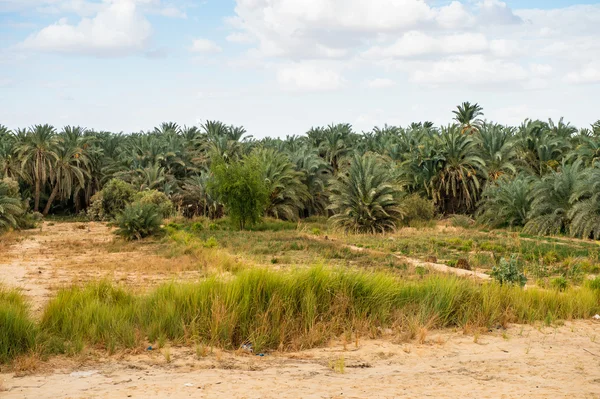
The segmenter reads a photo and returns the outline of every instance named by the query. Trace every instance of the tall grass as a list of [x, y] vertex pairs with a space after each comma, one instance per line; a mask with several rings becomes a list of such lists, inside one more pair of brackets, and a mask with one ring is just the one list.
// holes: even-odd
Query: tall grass
[[[520, 288], [492, 283], [481, 284], [464, 279], [435, 276], [417, 281], [402, 281], [388, 274], [325, 269], [321, 266], [285, 273], [259, 269], [246, 270], [229, 279], [210, 278], [194, 284], [171, 283], [163, 285], [147, 294], [137, 295], [105, 282], [61, 291], [45, 310], [40, 326], [41, 330], [58, 342], [65, 342], [75, 348], [88, 344], [114, 349], [135, 347], [148, 340], [152, 342], [168, 339], [181, 344], [199, 343], [233, 349], [250, 341], [256, 350], [275, 349], [302, 349], [317, 346], [342, 333], [354, 332], [375, 334], [378, 328], [390, 327], [409, 332], [417, 326], [440, 327], [486, 327], [513, 322], [525, 323], [543, 320], [587, 318], [600, 311], [600, 291], [587, 288], [571, 289], [562, 292]], [[56, 346], [54, 350], [67, 350]]]
[[10, 290], [0, 287], [0, 363], [6, 362], [20, 354], [27, 352], [34, 347], [37, 334], [37, 328], [34, 322], [29, 318], [28, 311], [28, 306], [21, 294], [15, 290]]

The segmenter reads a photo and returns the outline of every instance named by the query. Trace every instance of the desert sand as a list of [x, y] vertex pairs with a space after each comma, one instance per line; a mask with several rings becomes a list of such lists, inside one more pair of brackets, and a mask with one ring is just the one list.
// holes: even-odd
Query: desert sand
[[276, 398], [280, 399], [311, 398], [600, 398], [600, 323], [592, 321], [578, 321], [555, 327], [514, 326], [480, 335], [465, 334], [461, 331], [430, 331], [423, 343], [395, 343], [393, 337], [381, 340], [361, 340], [344, 345], [338, 341], [327, 347], [295, 353], [270, 353], [263, 357], [244, 353], [229, 353], [217, 351], [200, 358], [191, 349], [170, 348], [171, 363], [167, 363], [164, 352], [156, 350], [137, 355], [102, 358], [89, 354], [83, 359], [53, 359], [33, 372], [0, 374], [4, 391], [0, 393], [1, 398], [71, 398]]

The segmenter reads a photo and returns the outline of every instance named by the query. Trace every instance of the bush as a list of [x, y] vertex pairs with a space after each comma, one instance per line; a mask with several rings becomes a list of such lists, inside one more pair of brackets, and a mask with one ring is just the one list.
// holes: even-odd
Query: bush
[[136, 191], [133, 186], [126, 182], [118, 179], [112, 179], [105, 185], [101, 191], [95, 194], [92, 198], [92, 203], [88, 211], [89, 217], [93, 220], [109, 220], [114, 218], [119, 213], [124, 210], [126, 206], [134, 201]]
[[523, 273], [520, 269], [518, 263], [518, 258], [514, 255], [508, 260], [504, 259], [506, 258], [501, 258], [498, 264], [492, 268], [491, 277], [493, 278], [501, 284], [517, 284], [522, 287], [526, 285], [527, 279]]
[[596, 277], [595, 279], [589, 280], [586, 284], [587, 287], [591, 289], [600, 291], [600, 277]]
[[29, 317], [28, 312], [28, 308], [24, 299], [19, 293], [13, 290], [6, 290], [0, 287], [0, 364], [5, 363], [13, 359], [18, 355], [22, 354], [33, 348], [35, 344], [37, 333], [37, 328], [35, 324]]
[[103, 195], [102, 191], [99, 191], [90, 198], [90, 204], [87, 210], [87, 217], [92, 221], [101, 221], [105, 220], [106, 215], [105, 214], [103, 204]]
[[158, 233], [161, 229], [162, 219], [156, 205], [152, 204], [144, 204], [136, 202], [129, 205], [115, 218], [119, 228], [116, 233], [128, 240], [137, 239], [141, 239]]
[[555, 289], [562, 292], [566, 290], [568, 286], [568, 280], [564, 277], [560, 276], [562, 277], [557, 277], [552, 280], [551, 282], [551, 286]]
[[414, 222], [424, 222], [432, 220], [435, 215], [435, 207], [434, 202], [424, 198], [417, 194], [412, 194], [404, 199], [401, 204], [405, 215], [403, 220], [409, 225]]
[[474, 223], [474, 222], [470, 217], [463, 215], [454, 215], [450, 220], [450, 222], [453, 227], [457, 227], [467, 229], [471, 227]]
[[167, 195], [157, 190], [149, 190], [137, 193], [135, 197], [135, 201], [144, 204], [153, 204], [157, 206], [158, 211], [163, 218], [167, 218], [171, 216], [175, 213], [175, 209], [172, 202]]

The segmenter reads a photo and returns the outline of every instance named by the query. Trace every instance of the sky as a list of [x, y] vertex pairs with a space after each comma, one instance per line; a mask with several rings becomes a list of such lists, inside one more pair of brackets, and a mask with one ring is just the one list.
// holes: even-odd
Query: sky
[[358, 132], [386, 124], [404, 126], [412, 122], [428, 120], [438, 124], [450, 124], [454, 107], [465, 100], [483, 105], [486, 119], [504, 124], [519, 125], [526, 117], [557, 120], [561, 117], [579, 127], [587, 127], [600, 118], [600, 2], [581, 0], [475, 0], [453, 1], [427, 0], [0, 0], [0, 123], [14, 129], [47, 122], [56, 126], [78, 125], [99, 130], [130, 132], [150, 129], [167, 120], [190, 126], [210, 119], [243, 126], [256, 138], [302, 134], [311, 127], [350, 122]]

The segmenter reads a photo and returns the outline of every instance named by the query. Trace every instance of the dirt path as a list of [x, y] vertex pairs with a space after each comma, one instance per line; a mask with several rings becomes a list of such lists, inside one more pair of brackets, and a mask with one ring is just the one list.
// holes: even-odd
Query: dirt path
[[45, 366], [55, 370], [48, 373], [18, 377], [13, 374], [0, 374], [4, 391], [0, 395], [3, 399], [84, 398], [270, 398], [285, 399], [308, 398], [537, 398], [600, 398], [600, 356], [600, 344], [595, 339], [600, 333], [600, 323], [580, 320], [558, 328], [542, 328], [514, 326], [474, 338], [461, 332], [443, 331], [430, 332], [423, 343], [393, 343], [393, 339], [349, 343], [345, 350], [341, 342], [326, 348], [290, 354], [269, 354], [265, 357], [217, 352], [199, 360], [190, 349], [171, 349], [171, 363], [167, 363], [160, 351], [147, 352], [142, 355], [82, 362], [78, 366], [73, 360], [56, 359], [54, 364]]
[[[392, 253], [391, 255], [404, 262], [408, 263], [413, 266], [419, 266], [431, 269], [441, 273], [447, 273], [465, 277], [473, 277], [482, 280], [489, 280], [492, 278], [487, 274], [482, 272], [466, 270], [452, 267], [442, 264], [432, 262], [428, 262]], [[356, 252], [365, 252], [381, 254], [387, 254], [384, 252], [360, 247], [348, 244], [342, 244], [340, 245]], [[307, 238], [315, 240], [317, 238], [306, 235]]]

